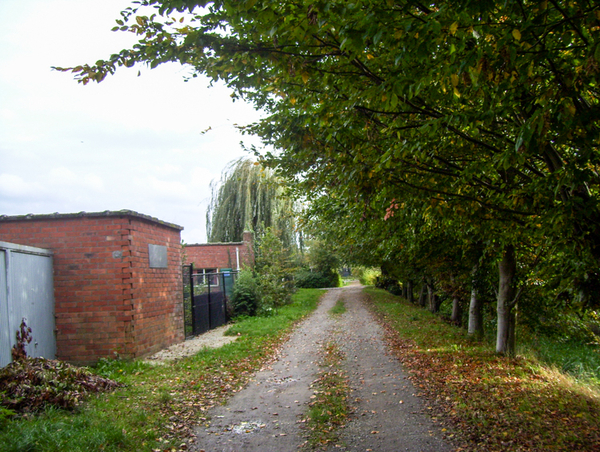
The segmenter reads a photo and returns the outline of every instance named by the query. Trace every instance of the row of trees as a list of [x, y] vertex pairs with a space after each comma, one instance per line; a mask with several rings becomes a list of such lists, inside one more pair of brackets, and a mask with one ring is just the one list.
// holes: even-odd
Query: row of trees
[[385, 0], [237, 1], [145, 0], [141, 6], [155, 7], [154, 14], [144, 15], [136, 7], [123, 10], [119, 28], [139, 34], [140, 43], [93, 65], [70, 68], [81, 82], [100, 81], [118, 67], [143, 62], [153, 67], [167, 61], [178, 61], [216, 80], [224, 80], [236, 93], [270, 114], [247, 129], [278, 150], [260, 156], [263, 162], [293, 182], [297, 196], [310, 198], [309, 224], [347, 251], [347, 258], [363, 264], [378, 264], [410, 286], [425, 280], [432, 309], [437, 309], [434, 294], [441, 289], [457, 300], [471, 295], [473, 315], [469, 330], [478, 331], [478, 295], [490, 291], [490, 280], [496, 283], [498, 353], [513, 353], [516, 303], [545, 313], [566, 305], [594, 308], [600, 305], [599, 160], [600, 5], [589, 0], [489, 0], [393, 1]]

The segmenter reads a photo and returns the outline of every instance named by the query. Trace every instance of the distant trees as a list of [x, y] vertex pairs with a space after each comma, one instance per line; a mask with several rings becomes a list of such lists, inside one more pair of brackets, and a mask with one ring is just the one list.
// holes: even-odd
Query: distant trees
[[262, 165], [249, 159], [239, 159], [224, 170], [220, 181], [212, 183], [212, 198], [207, 210], [207, 234], [209, 242], [223, 242], [242, 241], [243, 231], [253, 231], [259, 236], [269, 228], [276, 229], [283, 243], [287, 246], [295, 245], [295, 217], [292, 198], [285, 193], [286, 188], [280, 179], [275, 176], [272, 170], [266, 168]]

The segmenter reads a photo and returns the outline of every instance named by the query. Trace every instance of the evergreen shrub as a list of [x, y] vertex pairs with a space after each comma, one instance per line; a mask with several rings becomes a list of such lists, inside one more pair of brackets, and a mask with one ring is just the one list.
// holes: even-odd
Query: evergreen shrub
[[231, 301], [233, 309], [233, 313], [234, 317], [245, 315], [252, 316], [256, 314], [260, 299], [256, 280], [252, 272], [248, 270], [242, 270], [239, 274], [234, 286]]
[[295, 274], [295, 284], [297, 288], [317, 288], [340, 287], [340, 279], [339, 273], [333, 271], [328, 274], [321, 272], [314, 272], [307, 270], [303, 270]]

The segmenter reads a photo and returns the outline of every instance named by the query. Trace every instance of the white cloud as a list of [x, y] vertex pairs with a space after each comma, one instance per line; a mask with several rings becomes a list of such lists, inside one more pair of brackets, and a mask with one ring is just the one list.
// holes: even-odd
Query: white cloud
[[10, 198], [21, 198], [35, 194], [36, 191], [40, 190], [39, 185], [27, 182], [17, 175], [1, 173], [0, 176], [0, 196]]
[[50, 70], [51, 65], [66, 66], [95, 61], [130, 45], [137, 40], [134, 35], [109, 31], [120, 11], [130, 5], [130, 0], [105, 0], [98, 2], [75, 0], [0, 0], [0, 170], [0, 215], [7, 214], [95, 211], [129, 209], [183, 226], [182, 238], [190, 244], [205, 241], [205, 213], [210, 197], [209, 185], [229, 162], [246, 155], [238, 142], [259, 144], [255, 138], [242, 136], [233, 125], [253, 122], [259, 116], [250, 106], [239, 101], [232, 102], [229, 90], [220, 84], [208, 89], [208, 81], [200, 77], [185, 83], [182, 77], [188, 70], [172, 63], [153, 70], [142, 68], [142, 77], [137, 77], [138, 68], [119, 71], [100, 84], [81, 85], [74, 82], [71, 75]]

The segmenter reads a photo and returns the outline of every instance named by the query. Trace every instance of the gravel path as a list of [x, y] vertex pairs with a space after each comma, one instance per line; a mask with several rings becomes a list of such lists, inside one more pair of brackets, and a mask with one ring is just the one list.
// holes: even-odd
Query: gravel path
[[[324, 344], [335, 340], [346, 356], [345, 366], [352, 390], [350, 401], [357, 411], [340, 433], [341, 441], [337, 446], [331, 445], [328, 450], [363, 451], [382, 451], [449, 452], [454, 448], [442, 439], [441, 428], [425, 415], [426, 408], [416, 396], [414, 388], [403, 372], [399, 362], [388, 354], [383, 339], [383, 331], [363, 304], [362, 286], [353, 286], [329, 290], [314, 313], [298, 325], [282, 349], [276, 362], [257, 373], [253, 381], [226, 404], [210, 411], [211, 422], [207, 427], [197, 428], [196, 452], [239, 451], [249, 452], [280, 451], [296, 451], [306, 440], [302, 420], [306, 415], [313, 391], [311, 385], [318, 371], [319, 352]], [[329, 311], [341, 297], [347, 310], [342, 316], [331, 316]]]
[[180, 343], [173, 345], [166, 349], [160, 351], [146, 358], [145, 361], [152, 364], [164, 364], [185, 357], [194, 355], [204, 348], [218, 348], [228, 343], [236, 340], [238, 336], [223, 336], [230, 325], [224, 325], [214, 329]]

